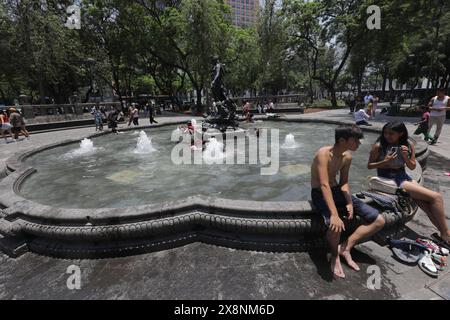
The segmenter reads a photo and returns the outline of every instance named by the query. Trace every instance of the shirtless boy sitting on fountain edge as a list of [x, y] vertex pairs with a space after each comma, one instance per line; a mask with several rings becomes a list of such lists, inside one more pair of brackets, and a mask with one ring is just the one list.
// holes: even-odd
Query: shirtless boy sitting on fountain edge
[[[313, 162], [311, 172], [312, 201], [317, 213], [321, 214], [328, 229], [326, 235], [331, 251], [331, 271], [337, 278], [345, 278], [345, 274], [339, 257], [343, 257], [351, 269], [359, 271], [359, 266], [352, 260], [351, 249], [362, 240], [369, 238], [384, 227], [385, 221], [379, 211], [373, 208], [351, 194], [349, 183], [349, 172], [352, 161], [351, 151], [356, 151], [359, 147], [364, 134], [358, 126], [345, 125], [337, 128], [335, 134], [335, 145], [323, 147], [316, 152]], [[354, 219], [354, 213], [363, 218], [364, 222], [346, 241], [340, 244], [341, 234], [345, 229], [344, 221]], [[339, 183], [336, 181], [339, 173]]]

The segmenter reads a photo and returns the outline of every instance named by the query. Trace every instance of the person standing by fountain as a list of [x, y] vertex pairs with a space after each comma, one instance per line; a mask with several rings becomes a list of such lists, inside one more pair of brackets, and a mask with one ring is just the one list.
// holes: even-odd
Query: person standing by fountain
[[439, 88], [437, 92], [437, 96], [432, 99], [429, 104], [430, 111], [430, 115], [428, 133], [430, 136], [432, 128], [436, 125], [436, 129], [434, 137], [430, 144], [434, 145], [437, 143], [442, 131], [444, 124], [446, 120], [446, 111], [450, 109], [450, 97], [446, 95], [444, 88]]
[[244, 101], [243, 109], [243, 113], [245, 118], [247, 122], [253, 122], [253, 116], [251, 112], [251, 106], [250, 102], [246, 101]]
[[20, 132], [21, 133], [28, 139], [29, 139], [29, 134], [26, 128], [24, 119], [22, 115], [14, 108], [10, 108], [12, 109], [9, 109], [10, 113], [9, 120], [10, 118], [10, 123], [13, 127], [14, 135], [15, 140], [18, 140], [19, 136]]
[[118, 134], [117, 128], [118, 126], [118, 121], [119, 111], [116, 109], [113, 110], [109, 112], [107, 119], [108, 121], [108, 128], [110, 128], [114, 134]]
[[9, 133], [9, 136], [10, 134], [12, 139], [12, 133], [11, 128], [12, 130], [12, 125], [10, 124], [8, 116], [6, 114], [3, 110], [0, 110], [0, 130], [4, 139], [5, 139], [5, 143], [8, 143], [7, 137], [6, 133]]
[[147, 101], [146, 106], [148, 113], [148, 115], [150, 123], [150, 125], [155, 123], [155, 124], [159, 123], [154, 119], [154, 111], [153, 104], [148, 102]]
[[[380, 212], [351, 194], [349, 183], [349, 174], [352, 161], [352, 152], [356, 151], [360, 146], [363, 133], [361, 129], [355, 125], [345, 125], [337, 128], [335, 132], [335, 142], [334, 146], [321, 147], [315, 155], [312, 165], [311, 172], [312, 202], [317, 212], [321, 214], [328, 229], [326, 237], [331, 250], [331, 272], [339, 278], [346, 278], [341, 264], [340, 257], [344, 258], [349, 266], [356, 271], [360, 270], [359, 266], [352, 260], [351, 251], [354, 246], [363, 240], [369, 238], [384, 227], [385, 221]], [[345, 230], [344, 221], [353, 220], [355, 213], [363, 218], [364, 222], [346, 241], [340, 244], [341, 235]], [[339, 174], [339, 182], [336, 180]]]
[[103, 116], [99, 108], [94, 106], [91, 112], [94, 118], [96, 128], [96, 132], [99, 131], [103, 131]]
[[133, 107], [131, 115], [133, 124], [135, 126], [139, 126], [139, 109], [135, 104], [134, 107]]
[[131, 104], [128, 109], [128, 126], [131, 126], [132, 120], [133, 122], [133, 117], [132, 115], [134, 107], [132, 104]]

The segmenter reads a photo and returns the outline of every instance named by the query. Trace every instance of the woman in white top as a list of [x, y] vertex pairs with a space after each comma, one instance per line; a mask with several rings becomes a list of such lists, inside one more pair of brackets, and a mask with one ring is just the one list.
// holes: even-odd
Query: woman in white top
[[432, 129], [435, 124], [437, 128], [435, 133], [434, 138], [431, 142], [431, 144], [436, 144], [441, 134], [443, 126], [445, 122], [446, 118], [446, 112], [450, 107], [450, 98], [445, 93], [445, 89], [441, 88], [437, 91], [437, 96], [432, 99], [429, 105], [430, 110], [429, 127], [428, 135], [430, 135]]

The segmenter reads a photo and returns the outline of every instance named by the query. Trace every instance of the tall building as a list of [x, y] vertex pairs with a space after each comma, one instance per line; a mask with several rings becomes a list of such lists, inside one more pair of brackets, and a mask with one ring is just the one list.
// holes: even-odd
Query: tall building
[[253, 26], [256, 22], [258, 17], [258, 13], [260, 8], [260, 0], [224, 0], [232, 9], [232, 20], [234, 25], [242, 27]]

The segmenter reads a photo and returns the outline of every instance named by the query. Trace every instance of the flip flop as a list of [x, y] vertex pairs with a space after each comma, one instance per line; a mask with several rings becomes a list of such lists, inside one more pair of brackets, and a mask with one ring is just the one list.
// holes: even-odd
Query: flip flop
[[388, 238], [388, 242], [395, 257], [395, 258], [404, 263], [409, 265], [413, 265], [417, 264], [419, 260], [423, 257], [424, 254], [428, 249], [424, 246], [418, 243], [408, 239], [406, 240], [395, 240]]
[[450, 177], [450, 172], [445, 172], [444, 175]]
[[440, 271], [444, 271], [444, 270], [447, 265], [447, 258], [444, 256], [434, 253], [431, 256], [432, 260], [435, 264], [438, 270]]
[[433, 240], [426, 238], [419, 238], [415, 241], [418, 243], [428, 248], [432, 253], [436, 253], [441, 254], [445, 256], [449, 255], [449, 250], [435, 243], [434, 240]]
[[431, 255], [428, 251], [419, 261], [418, 265], [421, 270], [428, 275], [432, 277], [437, 278], [439, 274], [436, 266], [432, 260]]
[[433, 232], [432, 237], [443, 250], [444, 252], [442, 253], [446, 256], [448, 256], [450, 253], [450, 244], [442, 239], [438, 233], [434, 233]]

